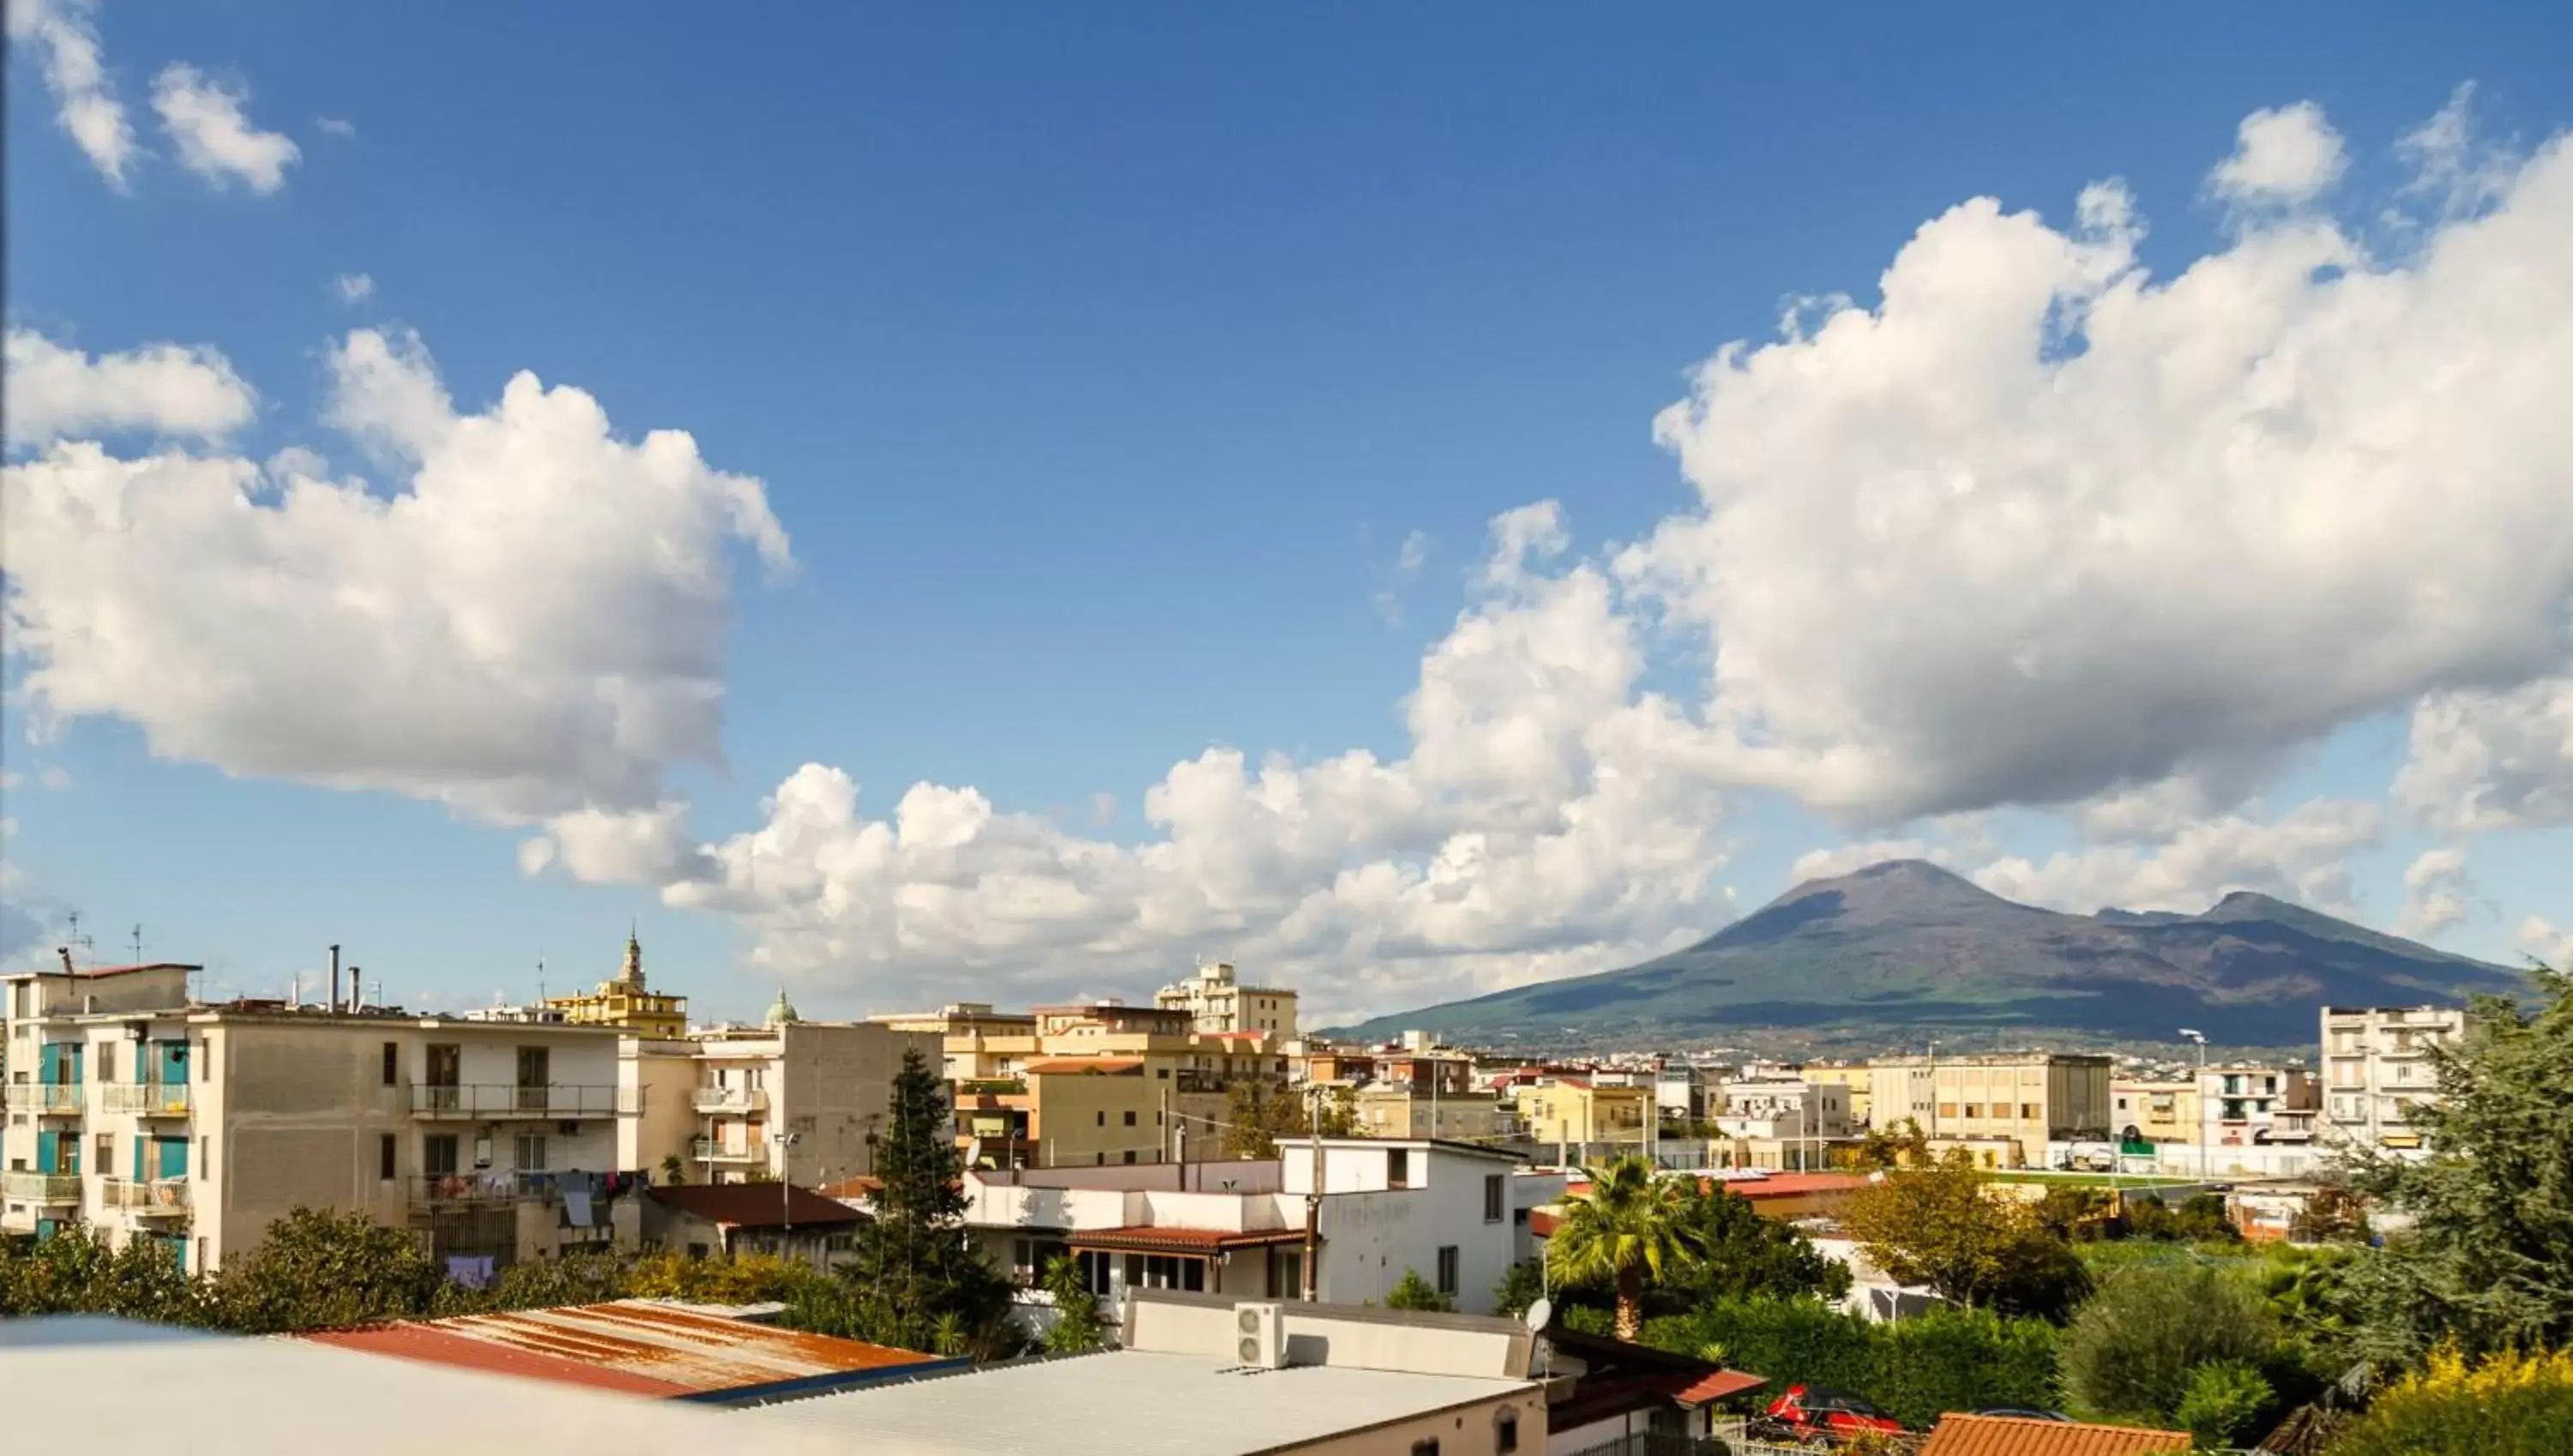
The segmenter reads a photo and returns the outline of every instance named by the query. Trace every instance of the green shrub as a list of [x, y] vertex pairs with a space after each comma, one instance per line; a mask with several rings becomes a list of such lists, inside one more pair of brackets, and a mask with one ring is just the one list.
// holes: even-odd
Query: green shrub
[[2074, 1403], [2100, 1415], [2169, 1424], [2197, 1366], [2210, 1361], [2234, 1361], [2256, 1366], [2273, 1355], [2277, 1344], [2275, 1325], [2258, 1290], [2238, 1273], [2207, 1265], [2139, 1265], [2110, 1278], [2077, 1313], [2065, 1333], [2062, 1355], [2065, 1391]]
[[2200, 1448], [2230, 1447], [2257, 1436], [2260, 1419], [2273, 1407], [2273, 1389], [2258, 1370], [2239, 1361], [2206, 1361], [2193, 1368], [2172, 1416], [2175, 1425], [2189, 1432]]
[[1645, 1342], [1693, 1356], [1720, 1349], [1724, 1364], [1770, 1377], [1774, 1388], [1797, 1383], [1837, 1386], [1863, 1394], [1915, 1429], [1931, 1426], [1943, 1412], [1995, 1406], [2047, 1407], [2055, 1404], [2059, 1381], [2056, 1327], [2043, 1320], [1945, 1306], [1897, 1323], [1875, 1324], [1812, 1299], [1751, 1298], [1714, 1301], [1689, 1314], [1648, 1321]]
[[1454, 1302], [1439, 1293], [1413, 1269], [1407, 1267], [1403, 1276], [1386, 1295], [1386, 1307], [1393, 1309], [1439, 1312], [1453, 1312]]
[[2433, 1354], [2423, 1370], [2378, 1393], [2366, 1414], [2327, 1447], [2327, 1456], [2559, 1456], [2573, 1449], [2573, 1349], [2535, 1357], [2502, 1354], [2471, 1368], [2451, 1350]]

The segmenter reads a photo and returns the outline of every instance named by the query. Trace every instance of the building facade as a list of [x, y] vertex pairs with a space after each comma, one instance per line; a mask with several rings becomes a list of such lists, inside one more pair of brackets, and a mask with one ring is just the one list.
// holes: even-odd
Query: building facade
[[2411, 1118], [2415, 1109], [2438, 1098], [2436, 1080], [2429, 1054], [2432, 1047], [2454, 1045], [2469, 1029], [2464, 1010], [2455, 1007], [2423, 1006], [2402, 1008], [2325, 1007], [2320, 1014], [2323, 1105], [2316, 1136], [2329, 1144], [2370, 1146], [2399, 1153], [2424, 1151], [2423, 1134]]
[[1572, 1082], [1545, 1082], [1516, 1090], [1520, 1125], [1525, 1136], [1538, 1145], [1641, 1144], [1646, 1140], [1647, 1121], [1654, 1117], [1652, 1089], [1640, 1087], [1595, 1087]]
[[1516, 1133], [1516, 1112], [1490, 1093], [1431, 1093], [1403, 1085], [1361, 1087], [1353, 1094], [1350, 1102], [1356, 1131], [1369, 1137], [1436, 1138], [1469, 1141], [1486, 1141]]
[[619, 1046], [618, 1083], [636, 1090], [637, 1115], [626, 1124], [622, 1166], [659, 1170], [676, 1158], [690, 1183], [719, 1185], [769, 1178], [809, 1186], [875, 1173], [875, 1148], [905, 1052], [916, 1051], [934, 1068], [943, 1058], [940, 1036], [875, 1023], [810, 1022], [800, 1019], [782, 996], [762, 1026], [703, 1028], [679, 1042], [631, 1036]]
[[1797, 1078], [1732, 1082], [1721, 1086], [1722, 1104], [1716, 1118], [1718, 1131], [1726, 1138], [1773, 1139], [1838, 1139], [1848, 1137], [1852, 1126], [1846, 1086], [1835, 1083], [1816, 1083]]
[[1187, 1012], [1195, 1030], [1207, 1033], [1263, 1033], [1282, 1043], [1297, 1036], [1297, 993], [1288, 989], [1246, 986], [1239, 984], [1233, 964], [1201, 963], [1196, 976], [1157, 992], [1156, 1004], [1159, 1009]]
[[1957, 1057], [1879, 1059], [1872, 1064], [1871, 1113], [1878, 1127], [1891, 1127], [1907, 1118], [1916, 1119], [1935, 1145], [1949, 1138], [1981, 1144], [1998, 1165], [2044, 1164], [2050, 1142], [2109, 1139], [2113, 1128], [2112, 1060], [2106, 1055], [2028, 1053]]
[[1231, 1087], [1256, 1083], [1266, 1095], [1284, 1092], [1289, 1063], [1278, 1040], [1268, 1032], [1202, 1032], [1186, 1008], [1093, 1004], [1038, 1008], [1022, 1027], [979, 1015], [945, 1036], [945, 1055], [953, 1084], [959, 1138], [976, 1166], [995, 1168], [1152, 1163], [1204, 1155], [1222, 1140]]
[[630, 933], [618, 976], [598, 983], [592, 993], [543, 1001], [544, 1008], [559, 1013], [566, 1024], [609, 1027], [648, 1039], [675, 1040], [686, 1036], [686, 998], [648, 991], [639, 940]]
[[2204, 1134], [2197, 1082], [2193, 1078], [2184, 1080], [2117, 1080], [2112, 1083], [2112, 1132], [2123, 1144], [2193, 1144]]

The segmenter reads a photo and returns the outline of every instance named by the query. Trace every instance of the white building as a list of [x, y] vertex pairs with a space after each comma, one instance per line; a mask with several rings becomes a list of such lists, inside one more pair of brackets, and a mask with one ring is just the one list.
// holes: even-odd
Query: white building
[[935, 1033], [902, 1031], [881, 1023], [804, 1022], [782, 995], [761, 1026], [703, 1028], [678, 1041], [628, 1036], [621, 1041], [617, 1081], [632, 1091], [641, 1114], [623, 1126], [619, 1166], [658, 1171], [676, 1157], [690, 1183], [729, 1183], [764, 1177], [818, 1187], [875, 1171], [875, 1146], [905, 1050], [918, 1050], [934, 1074], [944, 1067], [943, 1039]]
[[1196, 976], [1157, 992], [1156, 1005], [1160, 1010], [1185, 1010], [1192, 1016], [1196, 1032], [1218, 1034], [1267, 1033], [1279, 1044], [1296, 1037], [1297, 992], [1286, 989], [1239, 985], [1233, 964], [1201, 963]]
[[[1302, 1297], [1306, 1191], [1313, 1186], [1313, 1151], [1304, 1143], [1277, 1159], [968, 1173], [968, 1223], [992, 1260], [1032, 1283], [1056, 1255], [1076, 1257], [1097, 1293], [1114, 1298], [1130, 1287], [1174, 1289], [1247, 1298]], [[1562, 1197], [1562, 1174], [1521, 1171], [1510, 1154], [1429, 1139], [1322, 1139], [1318, 1295], [1326, 1303], [1379, 1303], [1412, 1270], [1467, 1313], [1492, 1310], [1494, 1289], [1511, 1265], [1533, 1255], [1527, 1211]]]
[[104, 1231], [120, 1246], [141, 1237], [160, 1241], [187, 1271], [211, 1270], [257, 1245], [271, 1222], [298, 1206], [356, 1211], [424, 1234], [438, 1257], [486, 1259], [494, 1266], [609, 1239], [633, 1221], [619, 1199], [617, 1128], [635, 1105], [619, 1092], [614, 1031], [553, 1025], [475, 1022], [388, 1010], [243, 1001], [205, 1006], [189, 1000], [186, 965], [155, 965], [94, 971], [29, 973], [0, 979], [9, 1082], [0, 1094], [0, 1230], [44, 1236], [76, 1219]]
[[2423, 1006], [2407, 1008], [2324, 1007], [2320, 1015], [2320, 1037], [2324, 1071], [2318, 1139], [2330, 1145], [2361, 1144], [2399, 1152], [2422, 1150], [2424, 1138], [2411, 1117], [2414, 1108], [2437, 1099], [2436, 1079], [2428, 1055], [2431, 1048], [2461, 1040], [2468, 1025], [2464, 1010], [2455, 1007]]
[[1719, 1132], [1727, 1138], [1795, 1140], [1801, 1138], [1828, 1139], [1850, 1136], [1849, 1088], [1835, 1083], [1810, 1083], [1790, 1077], [1727, 1083], [1721, 1086], [1721, 1110], [1715, 1118]]

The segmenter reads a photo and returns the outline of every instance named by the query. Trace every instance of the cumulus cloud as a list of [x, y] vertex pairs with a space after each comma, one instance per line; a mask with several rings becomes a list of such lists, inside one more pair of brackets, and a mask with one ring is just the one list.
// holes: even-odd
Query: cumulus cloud
[[354, 123], [346, 119], [324, 116], [315, 118], [315, 128], [326, 135], [343, 140], [355, 140], [359, 132]]
[[2085, 914], [2105, 907], [2196, 913], [2231, 891], [2244, 890], [2274, 895], [2346, 915], [2354, 897], [2345, 862], [2349, 854], [2379, 842], [2382, 816], [2376, 804], [2350, 800], [2315, 800], [2273, 819], [2246, 811], [2184, 826], [2162, 843], [2094, 845], [2053, 855], [2041, 863], [2022, 856], [2004, 857], [1973, 872], [1971, 878], [1984, 888], [2014, 900]]
[[2392, 786], [2396, 802], [2429, 826], [2449, 835], [2573, 823], [2573, 677], [2551, 677], [2503, 691], [2435, 694], [2416, 705], [2411, 715], [2408, 755]]
[[31, 727], [41, 736], [82, 717], [115, 716], [138, 726], [155, 754], [210, 764], [229, 773], [414, 795], [503, 822], [657, 806], [666, 764], [718, 760], [731, 543], [748, 542], [775, 568], [789, 564], [789, 547], [757, 480], [712, 469], [678, 430], [620, 440], [592, 396], [520, 372], [483, 411], [457, 412], [417, 340], [358, 330], [328, 355], [332, 417], [371, 440], [400, 477], [391, 491], [300, 472], [310, 454], [284, 453], [274, 474], [249, 459], [173, 451], [123, 458], [94, 441], [63, 441], [7, 470], [7, 618]]
[[105, 69], [99, 34], [92, 15], [96, 0], [7, 0], [7, 32], [11, 42], [30, 47], [42, 57], [45, 83], [57, 106], [57, 121], [107, 182], [120, 192], [126, 189], [127, 171], [138, 151], [135, 135]]
[[2430, 937], [2464, 922], [2472, 912], [2474, 887], [2468, 873], [2465, 853], [2456, 847], [2441, 847], [2422, 852], [2410, 863], [2402, 877], [2407, 896], [2398, 929], [2406, 936]]
[[1788, 878], [1791, 886], [1814, 880], [1835, 878], [1887, 860], [1924, 860], [1954, 869], [1957, 855], [1948, 847], [1917, 839], [1875, 839], [1808, 851], [1792, 863]]
[[239, 180], [261, 195], [274, 193], [284, 185], [286, 168], [301, 160], [299, 145], [281, 133], [262, 131], [250, 123], [244, 109], [249, 99], [248, 89], [211, 80], [191, 65], [175, 63], [165, 68], [154, 81], [152, 103], [184, 166], [220, 188]]
[[356, 305], [371, 301], [376, 291], [375, 283], [370, 275], [363, 273], [350, 273], [337, 276], [334, 282], [334, 291], [343, 304]]
[[1591, 562], [1544, 566], [1569, 538], [1550, 502], [1500, 516], [1474, 601], [1426, 654], [1405, 711], [1411, 749], [1391, 762], [1359, 750], [1307, 763], [1218, 746], [1175, 766], [1143, 796], [1153, 836], [1138, 845], [1083, 838], [1046, 817], [1002, 811], [974, 788], [914, 783], [878, 818], [861, 810], [860, 787], [843, 769], [810, 763], [778, 785], [757, 827], [707, 846], [689, 874], [664, 882], [669, 903], [737, 916], [754, 931], [753, 962], [791, 975], [830, 971], [853, 981], [894, 968], [954, 967], [1044, 988], [1124, 980], [1198, 950], [1219, 951], [1302, 981], [1317, 1009], [1356, 1010], [1600, 968], [1658, 952], [1730, 916], [1727, 901], [1707, 883], [1724, 862], [1716, 786], [1688, 768], [1686, 746], [1701, 728], [1638, 684], [1645, 660], [1612, 578]]
[[[2093, 189], [2069, 230], [1979, 199], [1927, 223], [1895, 256], [1875, 307], [1826, 309], [1767, 344], [1722, 349], [1656, 426], [1703, 500], [1621, 557], [1620, 571], [1713, 645], [1713, 721], [1726, 777], [1779, 787], [1862, 828], [1898, 824], [1921, 813], [2002, 804], [2062, 804], [2189, 773], [2221, 781], [2353, 719], [2406, 708], [2422, 694], [2523, 682], [2568, 660], [2573, 514], [2564, 508], [2573, 414], [2560, 406], [2560, 364], [2573, 346], [2573, 152], [2559, 139], [2516, 166], [2482, 211], [2431, 223], [2401, 261], [2377, 261], [2326, 218], [2268, 212], [2171, 279], [2149, 278], [2136, 260], [2137, 212], [2121, 191]], [[2282, 124], [2275, 116], [2250, 131], [2248, 157], [2269, 151]], [[2283, 188], [2295, 175], [2282, 166], [2248, 173]]]
[[2347, 167], [2342, 140], [2316, 104], [2309, 101], [2252, 113], [2238, 125], [2236, 150], [2208, 174], [2209, 190], [2218, 197], [2242, 206], [2295, 205], [2313, 200], [2335, 184]]
[[2517, 942], [2522, 953], [2559, 970], [2573, 969], [2573, 931], [2560, 930], [2541, 917], [2531, 915], [2524, 919], [2519, 928]]
[[11, 448], [35, 446], [69, 434], [141, 433], [171, 438], [217, 439], [250, 421], [256, 409], [256, 394], [219, 351], [165, 343], [96, 357], [60, 345], [31, 330], [10, 329], [5, 338], [5, 423]]

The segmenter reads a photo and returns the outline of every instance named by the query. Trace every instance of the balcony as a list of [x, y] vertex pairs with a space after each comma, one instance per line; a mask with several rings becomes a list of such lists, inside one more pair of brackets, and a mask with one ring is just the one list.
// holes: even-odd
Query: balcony
[[5, 1091], [5, 1105], [9, 1110], [34, 1112], [41, 1115], [78, 1115], [85, 1106], [85, 1088], [78, 1084], [12, 1084]]
[[961, 1079], [955, 1084], [959, 1096], [987, 1096], [1024, 1094], [1027, 1091], [1025, 1080], [1015, 1077]]
[[111, 1177], [103, 1180], [103, 1200], [106, 1207], [129, 1211], [140, 1217], [188, 1217], [191, 1210], [191, 1183], [185, 1178], [142, 1180]]
[[184, 1083], [146, 1084], [109, 1084], [103, 1090], [103, 1110], [113, 1113], [128, 1113], [153, 1117], [189, 1117], [192, 1113], [193, 1100], [191, 1085]]
[[695, 1092], [693, 1103], [695, 1110], [701, 1113], [743, 1113], [764, 1112], [768, 1107], [768, 1097], [765, 1090], [716, 1087], [700, 1087]]
[[466, 1120], [567, 1119], [635, 1114], [639, 1106], [639, 1091], [604, 1085], [436, 1085], [411, 1084], [411, 1110], [418, 1117]]
[[737, 1146], [727, 1146], [716, 1138], [692, 1138], [691, 1155], [694, 1160], [711, 1163], [746, 1164], [764, 1164], [768, 1159], [768, 1143], [763, 1139], [750, 1140]]
[[0, 1196], [10, 1200], [39, 1204], [79, 1204], [82, 1199], [82, 1177], [77, 1173], [48, 1173], [11, 1170], [0, 1173]]

